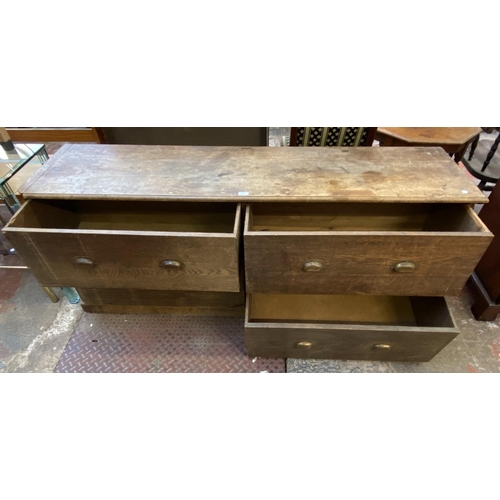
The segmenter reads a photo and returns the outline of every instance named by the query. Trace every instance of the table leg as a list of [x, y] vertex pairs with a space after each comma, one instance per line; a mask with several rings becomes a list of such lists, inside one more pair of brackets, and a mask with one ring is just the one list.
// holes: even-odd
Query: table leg
[[455, 152], [454, 156], [453, 158], [456, 163], [459, 163], [462, 159], [465, 153], [469, 143], [466, 143], [462, 148]]
[[49, 158], [45, 148], [45, 145], [42, 150], [39, 152], [37, 156], [41, 164], [44, 164]]
[[55, 293], [51, 288], [47, 287], [42, 287], [43, 290], [48, 296], [53, 303], [57, 303], [59, 300], [58, 296]]

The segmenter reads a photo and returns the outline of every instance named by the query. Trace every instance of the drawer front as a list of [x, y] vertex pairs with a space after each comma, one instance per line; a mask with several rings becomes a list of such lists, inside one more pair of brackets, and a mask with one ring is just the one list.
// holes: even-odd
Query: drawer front
[[216, 291], [238, 292], [240, 288], [238, 269], [238, 235], [177, 235], [165, 236], [148, 233], [140, 234], [93, 234], [89, 231], [32, 231], [28, 230], [6, 231], [6, 235], [39, 282], [45, 286], [66, 286], [86, 288], [120, 288], [169, 290]]
[[458, 294], [492, 239], [489, 235], [462, 234], [397, 233], [375, 234], [342, 232], [318, 235], [313, 232], [296, 234], [246, 232], [245, 237], [245, 263], [247, 291], [252, 292], [340, 294], [345, 293], [437, 296]]
[[246, 303], [245, 336], [248, 355], [254, 357], [280, 357], [398, 361], [428, 361], [449, 343], [458, 333], [445, 299], [441, 297], [408, 297], [353, 295], [248, 294]]
[[296, 324], [285, 325], [273, 324], [247, 324], [245, 328], [245, 341], [249, 357], [332, 359], [357, 360], [397, 361], [423, 362], [430, 360], [452, 340], [457, 335], [457, 331], [414, 331], [402, 329], [396, 332], [375, 327], [370, 331], [366, 329], [362, 331], [354, 327], [349, 327], [322, 325], [311, 326]]

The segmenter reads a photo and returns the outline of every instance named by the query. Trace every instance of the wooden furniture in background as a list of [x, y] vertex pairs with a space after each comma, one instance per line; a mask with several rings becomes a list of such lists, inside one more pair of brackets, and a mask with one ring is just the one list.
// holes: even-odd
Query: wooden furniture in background
[[81, 145], [64, 145], [21, 190], [28, 201], [3, 230], [44, 286], [77, 287], [87, 312], [179, 312], [209, 314], [245, 314], [245, 333], [249, 356], [424, 361], [429, 360], [458, 334], [443, 295], [458, 294], [493, 237], [469, 205], [488, 201], [441, 148], [292, 148]]
[[469, 282], [474, 298], [474, 303], [472, 307], [472, 311], [477, 320], [494, 321], [500, 311], [500, 186], [497, 182], [489, 197], [489, 203], [484, 206], [479, 213], [479, 217], [488, 227], [494, 235], [494, 239], [479, 262]]
[[290, 137], [290, 146], [317, 146], [338, 147], [361, 146], [371, 146], [373, 142], [377, 128], [375, 127], [292, 127]]
[[375, 139], [379, 141], [381, 146], [396, 146], [427, 147], [434, 146], [441, 147], [452, 156], [457, 163], [461, 160], [468, 146], [481, 132], [481, 127], [378, 127]]
[[10, 151], [14, 150], [14, 146], [12, 141], [6, 129], [7, 128], [4, 128], [0, 127], [0, 148], [4, 149], [6, 151]]
[[7, 127], [7, 130], [13, 142], [79, 142], [102, 143], [102, 133], [99, 128], [94, 127], [54, 128], [11, 128]]

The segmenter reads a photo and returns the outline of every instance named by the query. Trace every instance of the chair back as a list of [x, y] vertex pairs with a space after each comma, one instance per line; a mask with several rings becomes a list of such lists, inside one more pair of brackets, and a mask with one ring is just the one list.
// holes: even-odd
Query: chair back
[[332, 147], [371, 146], [375, 137], [376, 127], [292, 127], [290, 139], [290, 146], [321, 146]]

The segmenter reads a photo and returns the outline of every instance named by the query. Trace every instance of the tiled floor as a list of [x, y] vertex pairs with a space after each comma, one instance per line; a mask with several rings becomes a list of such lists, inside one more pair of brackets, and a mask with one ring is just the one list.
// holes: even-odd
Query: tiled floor
[[[460, 297], [447, 300], [461, 331], [460, 335], [429, 363], [396, 363], [341, 361], [295, 360], [282, 360], [250, 359], [245, 354], [243, 338], [243, 320], [239, 318], [159, 315], [115, 315], [82, 313], [80, 306], [69, 304], [65, 299], [56, 304], [51, 303], [29, 272], [21, 270], [0, 270], [0, 371], [115, 372], [268, 372], [325, 372], [500, 372], [500, 318], [493, 322], [479, 322], [474, 320], [470, 311], [470, 296], [466, 287]], [[271, 128], [270, 146], [286, 145], [287, 127]], [[51, 156], [61, 147], [61, 143], [47, 144], [47, 150]], [[481, 161], [482, 150], [488, 149], [486, 142], [476, 152], [477, 161]], [[13, 265], [15, 257], [0, 257], [4, 264]], [[493, 133], [484, 139], [490, 141], [495, 137]]]

